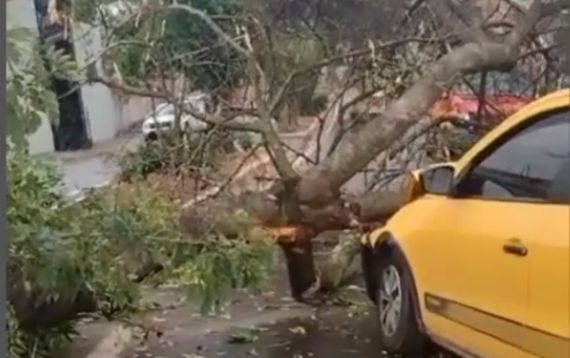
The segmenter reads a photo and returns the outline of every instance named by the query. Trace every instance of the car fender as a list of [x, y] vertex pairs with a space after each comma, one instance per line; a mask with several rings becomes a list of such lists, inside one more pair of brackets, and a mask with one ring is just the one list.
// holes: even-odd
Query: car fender
[[420, 303], [418, 290], [413, 270], [405, 253], [405, 250], [387, 227], [383, 227], [375, 230], [364, 236], [362, 240], [362, 254], [364, 274], [368, 291], [375, 291], [375, 287], [370, 287], [375, 284], [371, 278], [376, 272], [376, 268], [374, 264], [382, 255], [392, 255], [402, 264], [408, 273], [412, 290], [411, 296], [419, 328], [422, 333], [426, 333], [425, 325], [422, 318], [422, 312]]

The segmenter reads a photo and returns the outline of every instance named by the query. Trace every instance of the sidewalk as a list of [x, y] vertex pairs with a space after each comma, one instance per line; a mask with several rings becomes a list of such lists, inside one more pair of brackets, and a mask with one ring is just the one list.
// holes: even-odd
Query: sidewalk
[[93, 145], [93, 147], [85, 150], [81, 150], [64, 152], [56, 152], [54, 155], [56, 158], [64, 163], [69, 163], [74, 161], [87, 159], [95, 157], [106, 157], [106, 158], [118, 156], [128, 151], [136, 149], [143, 141], [142, 135], [136, 131], [131, 133], [127, 133], [97, 144]]
[[92, 188], [103, 187], [107, 185], [120, 173], [120, 169], [116, 160], [121, 155], [129, 151], [136, 149], [143, 141], [142, 136], [138, 133], [130, 133], [98, 144], [89, 149], [70, 152], [57, 152], [49, 156], [61, 170], [63, 175], [63, 189], [66, 194], [73, 199], [77, 199], [81, 197], [83, 191]]

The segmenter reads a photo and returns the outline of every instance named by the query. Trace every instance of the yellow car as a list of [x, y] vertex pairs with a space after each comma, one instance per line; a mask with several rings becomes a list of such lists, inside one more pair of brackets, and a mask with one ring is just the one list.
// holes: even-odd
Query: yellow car
[[497, 126], [469, 150], [456, 162], [439, 164], [411, 173], [408, 203], [381, 228], [363, 236], [363, 269], [369, 295], [376, 303], [379, 322], [379, 338], [384, 348], [391, 353], [419, 354], [429, 340], [464, 357], [516, 358], [570, 358], [570, 89], [563, 89], [532, 102]]

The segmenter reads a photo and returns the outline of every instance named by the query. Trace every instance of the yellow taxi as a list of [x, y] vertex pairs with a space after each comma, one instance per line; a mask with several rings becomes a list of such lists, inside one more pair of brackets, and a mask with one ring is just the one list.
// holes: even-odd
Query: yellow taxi
[[570, 89], [564, 89], [550, 94], [527, 105], [492, 130], [455, 162], [435, 165], [410, 173], [408, 203], [382, 227], [363, 236], [363, 269], [369, 295], [376, 304], [379, 323], [378, 336], [385, 350], [394, 353], [418, 355], [429, 342], [434, 342], [463, 357], [514, 358], [570, 358]]

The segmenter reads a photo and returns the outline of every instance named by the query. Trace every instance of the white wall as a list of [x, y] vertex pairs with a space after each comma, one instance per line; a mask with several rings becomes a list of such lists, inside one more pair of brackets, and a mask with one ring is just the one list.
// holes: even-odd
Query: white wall
[[[6, 26], [7, 30], [24, 27], [31, 29], [34, 33], [38, 33], [34, 4], [33, 0], [10, 0], [6, 2], [7, 9]], [[54, 152], [54, 147], [53, 134], [48, 120], [44, 120], [36, 132], [28, 136], [29, 149], [31, 154], [40, 154]], [[10, 76], [9, 70], [6, 76]]]
[[[121, 115], [120, 107], [114, 97], [112, 91], [102, 84], [91, 84], [82, 86], [81, 90], [88, 131], [93, 142], [96, 143], [110, 139], [114, 137], [118, 131]], [[88, 64], [93, 63], [99, 76], [103, 76], [103, 71], [100, 56], [103, 50], [101, 29], [89, 27], [85, 25], [77, 24], [74, 28], [74, 44], [76, 57], [79, 68], [83, 68]]]

